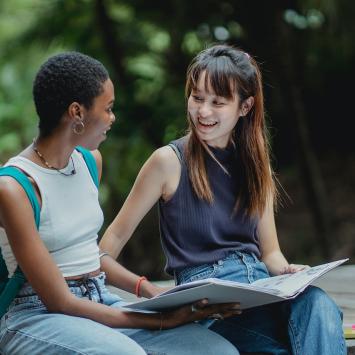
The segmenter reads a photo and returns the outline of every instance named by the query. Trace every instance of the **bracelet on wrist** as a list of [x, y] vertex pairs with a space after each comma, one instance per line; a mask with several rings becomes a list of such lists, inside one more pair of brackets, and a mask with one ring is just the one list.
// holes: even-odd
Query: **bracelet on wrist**
[[142, 277], [139, 277], [136, 283], [135, 290], [135, 295], [140, 298], [141, 297], [140, 292], [141, 283], [146, 280], [148, 279], [144, 276], [140, 276]]
[[108, 255], [109, 255], [109, 253], [104, 251], [103, 251], [101, 252], [100, 252], [99, 256], [100, 260], [103, 256]]

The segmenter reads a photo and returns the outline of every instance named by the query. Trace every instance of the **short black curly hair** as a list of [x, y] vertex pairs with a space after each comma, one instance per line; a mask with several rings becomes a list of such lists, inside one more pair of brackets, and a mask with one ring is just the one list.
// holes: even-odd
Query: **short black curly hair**
[[49, 136], [58, 125], [65, 112], [71, 103], [77, 102], [83, 105], [89, 110], [95, 97], [99, 96], [102, 91], [103, 84], [109, 77], [108, 72], [102, 63], [93, 58], [78, 52], [65, 52], [50, 57], [40, 68], [35, 78], [33, 85], [33, 97], [37, 113], [39, 117], [39, 130], [42, 137]]

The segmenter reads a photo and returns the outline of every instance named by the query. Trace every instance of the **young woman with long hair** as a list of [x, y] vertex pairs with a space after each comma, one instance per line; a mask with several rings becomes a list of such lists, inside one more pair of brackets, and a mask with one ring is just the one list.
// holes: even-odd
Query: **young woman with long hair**
[[[274, 219], [274, 205], [277, 200], [277, 190], [270, 161], [268, 137], [265, 122], [264, 104], [261, 74], [256, 61], [244, 51], [227, 45], [216, 45], [202, 51], [193, 60], [188, 69], [186, 87], [188, 134], [155, 151], [142, 168], [124, 205], [106, 232], [100, 245], [114, 257], [118, 255], [141, 219], [158, 200], [159, 206], [161, 240], [167, 260], [166, 271], [175, 278], [177, 284], [211, 277], [247, 283], [274, 275], [296, 272], [303, 269], [304, 265], [289, 264], [280, 249]], [[346, 349], [342, 331], [341, 313], [333, 301], [319, 288], [309, 287], [299, 296], [293, 300], [246, 310], [242, 314], [232, 318], [208, 323], [209, 328], [222, 335], [243, 352], [262, 352], [276, 354], [345, 354]]]

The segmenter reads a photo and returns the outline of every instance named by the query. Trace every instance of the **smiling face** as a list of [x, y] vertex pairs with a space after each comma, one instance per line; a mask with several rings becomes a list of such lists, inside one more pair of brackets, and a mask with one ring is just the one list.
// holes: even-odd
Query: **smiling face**
[[225, 148], [228, 144], [234, 128], [239, 120], [239, 117], [244, 115], [245, 108], [240, 103], [239, 97], [236, 92], [232, 98], [227, 98], [216, 95], [209, 82], [205, 80], [206, 73], [202, 72], [194, 88], [193, 87], [188, 100], [188, 113], [194, 127], [199, 138], [211, 146], [221, 148]]
[[88, 109], [83, 108], [83, 122], [85, 126], [84, 134], [79, 138], [83, 141], [79, 144], [91, 150], [97, 149], [101, 142], [105, 140], [107, 133], [111, 128], [111, 126], [115, 120], [115, 116], [112, 111], [115, 97], [114, 96], [114, 87], [111, 80], [107, 79], [103, 84], [101, 94], [94, 99], [92, 106]]

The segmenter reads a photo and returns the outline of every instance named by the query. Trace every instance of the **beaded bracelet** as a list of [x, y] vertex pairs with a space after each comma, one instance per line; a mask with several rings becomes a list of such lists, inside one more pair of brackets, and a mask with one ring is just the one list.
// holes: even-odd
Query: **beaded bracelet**
[[141, 297], [140, 293], [140, 289], [141, 283], [145, 280], [146, 280], [148, 279], [144, 276], [140, 276], [142, 277], [139, 277], [136, 283], [135, 290], [135, 294], [137, 297]]

